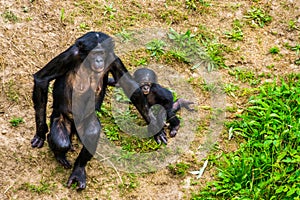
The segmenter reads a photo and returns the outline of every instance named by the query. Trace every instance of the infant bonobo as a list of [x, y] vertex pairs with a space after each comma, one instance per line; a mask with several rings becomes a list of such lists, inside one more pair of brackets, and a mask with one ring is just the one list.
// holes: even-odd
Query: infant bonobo
[[[138, 83], [140, 88], [147, 99], [147, 103], [149, 108], [154, 105], [157, 104], [161, 105], [166, 111], [166, 119], [169, 124], [168, 128], [170, 131], [169, 133], [170, 137], [175, 137], [180, 126], [180, 121], [176, 115], [176, 112], [180, 110], [181, 106], [185, 108], [189, 111], [193, 111], [194, 110], [188, 106], [194, 103], [181, 98], [174, 102], [172, 92], [158, 84], [157, 76], [153, 70], [145, 68], [141, 68], [136, 70], [133, 75], [133, 79]], [[109, 79], [108, 84], [114, 87], [116, 83], [113, 79]], [[155, 140], [160, 143], [159, 139], [154, 136]], [[167, 141], [163, 141], [161, 142], [167, 143]]]

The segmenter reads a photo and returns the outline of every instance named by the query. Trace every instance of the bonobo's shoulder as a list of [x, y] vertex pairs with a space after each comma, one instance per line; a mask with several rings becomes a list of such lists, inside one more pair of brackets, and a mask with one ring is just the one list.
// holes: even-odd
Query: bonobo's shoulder
[[158, 84], [154, 84], [152, 88], [152, 90], [154, 89], [156, 93], [165, 98], [169, 99], [173, 99], [173, 95], [172, 95], [171, 91], [166, 88], [165, 88]]

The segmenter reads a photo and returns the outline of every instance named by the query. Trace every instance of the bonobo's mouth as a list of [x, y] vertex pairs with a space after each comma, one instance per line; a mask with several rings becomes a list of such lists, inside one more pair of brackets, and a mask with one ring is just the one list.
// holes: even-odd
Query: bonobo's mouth
[[104, 66], [93, 65], [91, 68], [92, 68], [92, 70], [98, 73], [103, 72], [105, 68]]

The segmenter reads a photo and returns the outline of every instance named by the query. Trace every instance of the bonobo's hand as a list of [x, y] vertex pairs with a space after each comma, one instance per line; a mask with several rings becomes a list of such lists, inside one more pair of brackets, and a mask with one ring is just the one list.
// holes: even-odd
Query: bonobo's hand
[[78, 185], [77, 190], [81, 190], [85, 189], [86, 185], [86, 176], [85, 167], [75, 167], [73, 170], [73, 171], [68, 180], [67, 186], [70, 187], [74, 183], [78, 183]]
[[177, 133], [177, 131], [178, 131], [180, 126], [179, 125], [174, 127], [169, 126], [168, 128], [170, 129], [169, 135], [171, 136], [169, 137], [175, 137]]
[[35, 135], [31, 141], [31, 145], [33, 148], [37, 147], [35, 148], [39, 148], [43, 147], [45, 139], [40, 137], [41, 136]]
[[159, 144], [161, 144], [163, 142], [165, 144], [167, 144], [167, 140], [168, 142], [165, 131], [163, 130], [160, 131], [160, 132], [155, 135], [154, 136], [155, 141]]
[[195, 109], [190, 107], [191, 104], [194, 104], [194, 102], [192, 102], [188, 101], [188, 102], [185, 103], [187, 104], [183, 104], [183, 107], [187, 109], [189, 111], [195, 111]]

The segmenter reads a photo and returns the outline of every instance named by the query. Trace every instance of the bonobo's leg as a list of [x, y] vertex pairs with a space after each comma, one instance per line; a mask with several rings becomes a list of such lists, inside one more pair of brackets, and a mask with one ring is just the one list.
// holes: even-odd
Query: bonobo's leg
[[169, 132], [170, 137], [175, 137], [180, 126], [180, 120], [177, 118], [176, 113], [178, 111], [183, 107], [187, 109], [189, 111], [194, 111], [194, 109], [190, 108], [189, 105], [194, 103], [189, 101], [188, 101], [184, 99], [180, 98], [173, 103], [172, 110], [168, 112], [168, 122], [170, 123], [169, 127], [170, 133]]
[[78, 189], [81, 190], [85, 188], [86, 186], [86, 174], [85, 167], [88, 161], [90, 161], [93, 156], [85, 147], [83, 147], [80, 153], [75, 162], [73, 170], [68, 180], [67, 185], [69, 187], [74, 183], [78, 183]]
[[99, 119], [97, 118], [95, 114], [91, 114], [90, 116], [85, 119], [79, 124], [76, 127], [78, 131], [78, 133], [83, 144], [83, 147], [80, 153], [75, 162], [74, 167], [72, 173], [69, 178], [67, 184], [69, 188], [73, 183], [78, 183], [78, 189], [80, 190], [85, 188], [86, 186], [86, 174], [85, 167], [88, 161], [92, 158], [96, 151], [98, 142], [100, 135], [101, 126], [100, 123]]
[[187, 109], [189, 111], [193, 111], [195, 110], [189, 107], [190, 104], [194, 104], [195, 103], [181, 98], [177, 100], [176, 100], [173, 105], [172, 110], [175, 113], [181, 109], [181, 107], [183, 107]]
[[170, 130], [170, 134], [169, 132], [170, 137], [175, 137], [180, 126], [180, 121], [176, 115], [173, 111], [169, 111], [167, 114], [167, 120], [169, 123], [169, 127], [168, 127]]
[[50, 132], [47, 137], [47, 139], [49, 146], [53, 152], [57, 161], [61, 164], [66, 168], [71, 168], [71, 164], [70, 163], [66, 158], [66, 154], [71, 148], [71, 131], [72, 123], [61, 115], [54, 117], [52, 113], [51, 119], [51, 123]]

